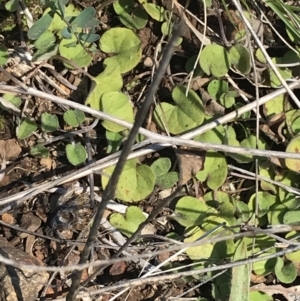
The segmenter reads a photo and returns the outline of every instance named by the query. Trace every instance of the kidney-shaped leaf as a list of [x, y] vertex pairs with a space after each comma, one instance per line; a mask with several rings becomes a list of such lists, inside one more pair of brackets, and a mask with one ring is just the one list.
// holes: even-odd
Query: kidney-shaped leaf
[[[137, 159], [127, 161], [125, 165], [121, 175], [119, 181], [116, 192], [116, 197], [126, 202], [137, 202], [142, 200], [145, 198], [153, 191], [155, 183], [155, 176], [153, 172], [149, 166], [143, 165], [137, 166]], [[115, 166], [113, 166], [103, 170], [104, 174], [102, 177], [102, 185], [104, 189], [108, 185], [108, 177], [104, 175], [112, 175]]]
[[103, 34], [99, 41], [101, 50], [106, 53], [114, 53], [115, 55], [111, 57], [106, 58], [104, 62], [105, 66], [111, 65], [115, 67], [119, 66], [121, 73], [125, 73], [133, 69], [141, 60], [142, 52], [141, 42], [139, 38], [132, 30], [125, 28], [120, 28], [116, 27], [110, 29]]
[[159, 126], [164, 130], [164, 124], [166, 125], [169, 131], [173, 134], [178, 134], [182, 133], [202, 124], [205, 116], [203, 107], [202, 102], [198, 95], [194, 91], [190, 90], [187, 96], [185, 95], [186, 91], [186, 87], [182, 86], [177, 86], [172, 90], [172, 95], [174, 102], [178, 105], [174, 106], [168, 103], [161, 103], [161, 106], [157, 106], [154, 113], [154, 116]]
[[288, 284], [293, 282], [296, 279], [297, 275], [297, 270], [294, 264], [294, 263], [289, 261], [285, 262], [284, 261], [282, 258], [278, 257], [277, 260], [277, 262], [275, 266], [275, 273], [277, 277], [280, 282]]
[[207, 180], [207, 186], [213, 190], [214, 190], [218, 189], [225, 181], [227, 177], [227, 173], [228, 171], [226, 158], [223, 155], [216, 152], [209, 151], [208, 153], [207, 151], [206, 159], [204, 165], [204, 169], [198, 172], [196, 176], [199, 181], [203, 181]]
[[212, 75], [217, 77], [221, 77], [225, 75], [228, 71], [230, 67], [230, 58], [225, 48], [219, 45], [213, 44], [209, 45], [207, 45], [202, 52], [200, 56], [200, 60], [199, 62], [202, 69], [207, 75]]
[[72, 165], [76, 166], [81, 164], [84, 163], [87, 157], [86, 151], [84, 147], [79, 143], [75, 144], [68, 144], [66, 147], [66, 154], [69, 161]]
[[100, 110], [100, 100], [103, 94], [109, 92], [117, 91], [120, 90], [123, 85], [123, 80], [120, 72], [120, 68], [119, 67], [115, 68], [114, 66], [107, 66], [105, 70], [100, 74], [98, 76], [94, 78], [94, 82], [93, 82], [91, 91], [86, 101], [86, 104], [88, 104], [93, 108], [99, 110]]
[[[201, 260], [210, 258], [213, 251], [213, 246], [210, 242], [210, 244], [207, 244], [200, 246], [191, 247], [187, 248], [186, 253], [188, 255], [191, 260]], [[191, 229], [187, 232], [185, 233], [186, 239], [184, 239], [184, 243], [188, 243], [193, 242], [197, 240], [206, 233], [197, 226]]]
[[[101, 108], [100, 106], [101, 111], [128, 122], [132, 124], [134, 120], [133, 109], [128, 96], [121, 92], [109, 92], [102, 95], [101, 100]], [[117, 124], [110, 121], [104, 120], [101, 124], [108, 130], [114, 132], [119, 132], [125, 129], [125, 128]]]
[[23, 122], [20, 125], [18, 129], [17, 135], [19, 139], [24, 139], [30, 136], [37, 128], [37, 126], [35, 122], [30, 120], [31, 119], [25, 118]]
[[[60, 55], [72, 61], [77, 65], [80, 67], [84, 67], [88, 66], [91, 62], [92, 61], [92, 57], [87, 53], [86, 49], [83, 48], [81, 44], [75, 44], [75, 46], [71, 47], [69, 47], [69, 45], [77, 41], [77, 40], [74, 34], [71, 39], [62, 39], [59, 45], [59, 47]], [[66, 66], [70, 68], [74, 68], [73, 67], [68, 65], [69, 64], [65, 64]]]
[[128, 237], [130, 237], [138, 228], [140, 224], [146, 220], [146, 218], [142, 211], [139, 207], [133, 206], [129, 206], [126, 211], [125, 216], [119, 213], [114, 213], [110, 215], [109, 220], [112, 226], [119, 230], [122, 233]]
[[175, 209], [175, 215], [172, 217], [180, 224], [185, 227], [189, 227], [193, 226], [200, 225], [210, 212], [208, 207], [203, 200], [200, 200], [193, 197], [187, 196], [185, 196], [180, 199], [177, 203]]
[[151, 3], [144, 3], [143, 5], [145, 9], [150, 16], [157, 21], [162, 22], [164, 19], [164, 8], [161, 6]]
[[[296, 153], [300, 153], [300, 136], [298, 136], [291, 140], [286, 149], [286, 152]], [[284, 160], [287, 167], [288, 168], [293, 171], [299, 172], [300, 170], [300, 159], [291, 159], [288, 158]], [[299, 157], [300, 158], [300, 154]]]
[[231, 62], [237, 70], [238, 70], [243, 74], [245, 75], [249, 73], [251, 69], [251, 64], [249, 51], [242, 45], [240, 44], [236, 44], [229, 50], [230, 60]]

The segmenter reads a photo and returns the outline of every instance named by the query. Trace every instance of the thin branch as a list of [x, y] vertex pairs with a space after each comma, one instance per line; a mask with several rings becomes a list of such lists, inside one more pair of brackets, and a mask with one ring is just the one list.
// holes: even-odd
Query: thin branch
[[[103, 193], [102, 200], [97, 211], [92, 227], [91, 227], [88, 239], [80, 258], [79, 264], [82, 264], [86, 262], [93, 246], [103, 214], [110, 199], [114, 198], [115, 193], [118, 182], [123, 169], [127, 161], [128, 156], [134, 143], [139, 130], [143, 123], [152, 104], [154, 96], [157, 90], [171, 59], [176, 43], [176, 39], [180, 36], [183, 25], [182, 20], [180, 23], [174, 26], [172, 37], [165, 50], [163, 56], [163, 58], [145, 100], [137, 113], [135, 122], [126, 141], [118, 161], [110, 179]], [[68, 301], [75, 301], [77, 292], [79, 287], [82, 274], [82, 271], [77, 271], [72, 278], [72, 284], [66, 299]]]

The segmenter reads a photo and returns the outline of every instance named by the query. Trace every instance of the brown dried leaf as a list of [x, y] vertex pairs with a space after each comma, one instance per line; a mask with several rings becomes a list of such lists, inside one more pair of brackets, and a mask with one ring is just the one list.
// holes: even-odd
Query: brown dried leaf
[[111, 276], [122, 275], [125, 271], [127, 267], [126, 263], [124, 262], [117, 262], [113, 264], [109, 271], [109, 273]]
[[5, 157], [5, 159], [11, 160], [15, 160], [19, 155], [21, 153], [21, 149], [19, 145], [16, 140], [17, 139], [11, 139], [7, 140], [0, 140], [0, 149], [1, 151]]
[[15, 219], [13, 215], [9, 213], [4, 213], [1, 218], [3, 222], [7, 223], [8, 224], [14, 225], [15, 223]]
[[[22, 215], [22, 217], [20, 227], [33, 232], [40, 228], [41, 224], [41, 220], [31, 212], [29, 212], [27, 213]], [[25, 238], [30, 235], [26, 233], [20, 233], [18, 237]]]
[[181, 147], [181, 148], [175, 150], [177, 157], [179, 163], [180, 177], [179, 185], [183, 185], [186, 183], [193, 177], [201, 170], [202, 170], [204, 165], [206, 152], [202, 150], [200, 150], [185, 148]]

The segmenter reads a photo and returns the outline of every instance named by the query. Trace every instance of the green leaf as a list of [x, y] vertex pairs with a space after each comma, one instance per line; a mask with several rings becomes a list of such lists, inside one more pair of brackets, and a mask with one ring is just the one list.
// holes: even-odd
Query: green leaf
[[[232, 274], [231, 283], [230, 296], [229, 301], [234, 301], [238, 300], [243, 301], [249, 301], [250, 273], [250, 269], [249, 265], [245, 264], [245, 265], [236, 266], [232, 268]], [[236, 249], [233, 257], [233, 261], [243, 260], [247, 259], [247, 248], [245, 239], [236, 242]]]
[[43, 113], [41, 117], [41, 122], [42, 130], [46, 132], [51, 132], [57, 130], [57, 129], [59, 126], [59, 124], [57, 116], [54, 114]]
[[270, 207], [268, 212], [267, 214], [269, 223], [273, 225], [281, 224], [285, 223], [283, 221], [285, 213], [286, 213], [288, 209], [282, 204], [275, 204]]
[[277, 257], [277, 262], [275, 266], [275, 272], [276, 276], [280, 282], [288, 284], [293, 282], [296, 279], [297, 275], [297, 271], [295, 266], [293, 262], [288, 261], [284, 262], [284, 261], [281, 257]]
[[[101, 98], [100, 106], [100, 110], [108, 114], [133, 124], [134, 118], [132, 105], [128, 96], [121, 92], [108, 92], [103, 94]], [[127, 129], [117, 124], [110, 121], [104, 120], [101, 124], [108, 130], [114, 132], [119, 132]]]
[[161, 106], [156, 106], [154, 113], [154, 117], [161, 129], [164, 129], [164, 124], [166, 125], [169, 131], [173, 134], [179, 134], [201, 125], [205, 117], [203, 105], [201, 100], [195, 92], [191, 90], [189, 91], [187, 96], [185, 95], [186, 91], [186, 86], [176, 86], [172, 92], [172, 97], [177, 106], [174, 106], [168, 103], [161, 103]]
[[34, 42], [34, 44], [35, 48], [39, 49], [43, 49], [52, 47], [55, 43], [56, 39], [54, 35], [51, 31], [47, 30]]
[[[61, 34], [59, 33], [66, 25], [66, 23], [62, 20], [61, 16], [57, 13], [55, 13], [52, 21], [48, 29], [53, 32], [58, 32], [59, 36]], [[68, 20], [75, 18], [80, 12], [81, 11], [76, 8], [75, 8], [73, 4], [71, 4], [65, 7], [64, 18]], [[44, 14], [48, 13], [50, 10], [50, 8], [49, 8], [45, 10]], [[57, 8], [56, 10], [58, 11], [59, 9]]]
[[236, 225], [236, 219], [234, 216], [234, 214], [236, 210], [233, 199], [231, 196], [224, 192], [220, 191], [215, 191], [217, 192], [210, 192], [205, 194], [204, 197], [206, 204], [210, 206], [215, 208], [219, 213], [228, 223], [230, 226]]
[[84, 147], [79, 143], [75, 144], [68, 144], [66, 147], [66, 153], [68, 161], [73, 165], [76, 166], [81, 164], [84, 163], [87, 157], [86, 151]]
[[234, 67], [243, 74], [245, 75], [249, 74], [249, 73], [251, 69], [251, 63], [250, 54], [248, 50], [241, 44], [237, 44], [233, 46], [232, 46], [229, 51], [230, 60]]
[[5, 5], [5, 9], [10, 12], [14, 12], [17, 11], [19, 5], [19, 1], [17, 0], [12, 0], [8, 1]]
[[37, 144], [37, 145], [30, 148], [30, 155], [41, 158], [48, 158], [49, 156], [49, 152], [46, 147], [40, 144]]
[[146, 220], [146, 218], [141, 209], [135, 206], [129, 206], [126, 211], [125, 216], [119, 213], [112, 213], [109, 218], [111, 225], [117, 229], [126, 236], [129, 237], [137, 230], [140, 224]]
[[228, 92], [221, 95], [220, 98], [220, 103], [226, 108], [231, 108], [235, 103], [236, 102], [235, 97], [237, 97], [239, 96], [237, 92], [235, 91], [228, 91]]
[[73, 127], [77, 127], [84, 122], [85, 118], [85, 113], [79, 110], [75, 109], [76, 110], [69, 110], [64, 113], [63, 117], [65, 122], [69, 125]]
[[[299, 136], [297, 137], [296, 137], [290, 141], [286, 149], [286, 152], [297, 153], [299, 153], [300, 151], [300, 136]], [[288, 158], [284, 160], [287, 168], [293, 171], [298, 172], [300, 171], [300, 159], [290, 159]]]
[[151, 168], [157, 178], [158, 177], [164, 175], [170, 170], [171, 166], [171, 160], [168, 158], [158, 158], [151, 166]]
[[[272, 198], [273, 196], [267, 192], [259, 191], [257, 192], [258, 210], [258, 217], [262, 217], [262, 216], [266, 215], [269, 209], [269, 205], [268, 198]], [[254, 192], [250, 198], [249, 203], [248, 205], [251, 210], [252, 208], [252, 212], [255, 212], [256, 204], [255, 206], [256, 200], [256, 195]], [[272, 202], [272, 201], [273, 200], [269, 201]]]
[[19, 126], [17, 135], [19, 139], [24, 139], [30, 136], [37, 128], [37, 127], [36, 123], [32, 121], [27, 118], [25, 118], [23, 122]]
[[[296, 264], [300, 263], [300, 250], [296, 251], [293, 251], [295, 252], [285, 254], [285, 257], [289, 260]], [[286, 234], [285, 239], [291, 241], [295, 241], [299, 243], [299, 233], [296, 231], [292, 231]]]
[[[116, 193], [116, 197], [126, 202], [137, 202], [145, 199], [148, 195], [152, 193], [154, 188], [155, 182], [155, 176], [153, 172], [149, 166], [143, 165], [137, 166], [137, 160], [133, 159], [126, 162], [118, 183]], [[112, 175], [115, 166], [113, 166], [103, 170], [104, 175], [102, 177], [102, 186], [104, 190], [108, 183], [108, 179], [105, 175]]]
[[[274, 69], [268, 68], [267, 71], [268, 74], [271, 87], [276, 88], [277, 88], [283, 85], [282, 84], [277, 76], [273, 70]], [[276, 67], [281, 76], [282, 76], [283, 80], [290, 79], [292, 78], [292, 72], [290, 69], [286, 68], [278, 68]], [[276, 64], [278, 64], [282, 63], [282, 58], [273, 58], [272, 61]]]
[[274, 115], [281, 113], [284, 111], [284, 100], [285, 96], [284, 95], [280, 95], [276, 97], [264, 104], [264, 112], [266, 116], [271, 117]]
[[79, 35], [78, 35], [80, 40], [84, 43], [93, 43], [99, 39], [100, 35], [96, 34], [94, 34], [90, 32], [91, 33], [85, 34], [87, 33], [79, 33]]
[[44, 15], [38, 20], [37, 20], [29, 30], [28, 33], [28, 38], [32, 40], [35, 40], [39, 38], [49, 27], [53, 19], [53, 13], [49, 12], [51, 13], [47, 13]]
[[300, 209], [296, 209], [292, 210], [286, 211], [283, 217], [283, 220], [284, 224], [291, 225], [298, 225], [300, 224], [299, 219]]
[[228, 89], [228, 84], [226, 81], [222, 80], [214, 79], [209, 84], [207, 88], [207, 90], [210, 95], [211, 96], [216, 99], [218, 99], [220, 98], [222, 94], [227, 92], [229, 88]]
[[119, 18], [122, 24], [126, 26], [127, 28], [139, 30], [145, 27], [148, 21], [148, 16], [145, 10], [141, 8], [137, 8], [132, 11], [132, 14], [130, 14], [125, 12], [121, 14], [120, 14]]
[[48, 48], [42, 48], [37, 50], [34, 54], [32, 60], [38, 62], [39, 62], [50, 59], [50, 58], [58, 53], [58, 46], [56, 43]]
[[203, 221], [207, 216], [208, 215], [212, 213], [211, 209], [212, 210], [216, 212], [212, 207], [209, 211], [209, 208], [204, 201], [205, 200], [200, 200], [193, 197], [186, 196], [181, 198], [180, 198], [176, 204], [175, 209], [174, 216], [170, 216], [183, 226], [188, 228], [194, 226], [201, 225]]
[[[3, 98], [8, 101], [13, 105], [18, 108], [20, 107], [22, 102], [20, 97], [16, 96], [12, 94], [5, 94], [4, 93]], [[4, 105], [3, 107], [0, 103], [0, 107], [5, 110]]]
[[119, 148], [123, 142], [124, 136], [117, 132], [114, 132], [106, 131], [106, 136], [108, 145], [107, 148], [106, 153], [111, 154], [109, 153], [113, 153], [119, 150]]
[[138, 36], [131, 30], [126, 28], [121, 28], [115, 27], [106, 31], [101, 37], [99, 42], [100, 48], [103, 52], [108, 53], [114, 53], [115, 55], [111, 57], [105, 58], [104, 65], [106, 66], [110, 65], [115, 68], [119, 66], [121, 73], [125, 73], [131, 70], [140, 62], [142, 55], [142, 51], [141, 42]]
[[159, 22], [162, 22], [164, 19], [164, 8], [161, 6], [151, 3], [144, 3], [143, 5], [148, 14], [155, 20]]
[[[77, 44], [73, 47], [69, 47], [69, 45], [73, 42], [77, 43], [77, 40], [74, 34], [73, 34], [71, 39], [62, 39], [59, 45], [59, 49], [60, 55], [70, 60], [75, 62], [79, 67], [84, 67], [88, 66], [91, 62], [92, 60], [92, 56], [88, 54], [87, 49], [83, 48], [81, 44]], [[73, 68], [73, 67], [67, 64], [64, 65], [69, 68]]]
[[250, 210], [248, 206], [248, 205], [241, 201], [236, 201], [236, 210], [235, 215], [236, 215], [241, 218], [241, 219], [243, 222], [247, 222], [249, 220], [250, 216]]
[[84, 8], [84, 10], [80, 12], [80, 13], [75, 19], [70, 22], [72, 26], [76, 26], [80, 28], [87, 28], [87, 23], [95, 17], [96, 11], [93, 6], [89, 6], [89, 7]]
[[113, 2], [113, 7], [115, 11], [118, 15], [125, 13], [131, 14], [130, 13], [133, 11], [134, 7], [134, 1], [132, 0], [118, 0]]
[[[253, 135], [249, 135], [249, 136], [242, 141], [241, 140], [240, 146], [244, 148], [256, 148], [256, 137]], [[248, 163], [253, 162], [253, 156], [249, 155], [245, 155], [231, 154], [230, 156], [236, 160], [237, 162], [244, 163]], [[266, 149], [267, 146], [265, 142], [261, 137], [258, 142], [258, 148], [261, 149]]]
[[[273, 271], [277, 261], [278, 257], [277, 258], [273, 258], [265, 260], [261, 260], [257, 262], [253, 263], [253, 270], [256, 275], [263, 276], [270, 274]], [[264, 255], [262, 254], [257, 257], [263, 257]]]
[[222, 186], [225, 181], [226, 180], [228, 171], [226, 158], [221, 154], [212, 151], [208, 151], [206, 155], [206, 157], [204, 165], [204, 169], [198, 172], [196, 176], [196, 177], [199, 181], [203, 181], [207, 180], [207, 184], [210, 189], [215, 190]]
[[71, 39], [72, 37], [72, 32], [71, 28], [70, 28], [67, 26], [66, 26], [62, 29], [61, 33], [62, 37], [66, 39]]
[[91, 91], [86, 101], [86, 105], [90, 105], [93, 109], [100, 110], [100, 100], [103, 94], [120, 90], [123, 85], [123, 80], [120, 71], [119, 67], [115, 68], [114, 66], [107, 66], [105, 70], [100, 74], [96, 77], [94, 79], [94, 83], [93, 81]]
[[200, 56], [200, 60], [199, 62], [202, 69], [207, 75], [212, 75], [216, 77], [221, 77], [225, 75], [229, 71], [230, 67], [230, 58], [225, 48], [219, 45], [213, 44], [209, 45], [207, 45], [203, 50]]
[[157, 177], [156, 180], [156, 184], [162, 189], [168, 189], [174, 186], [175, 183], [179, 180], [179, 176], [177, 172], [169, 172], [165, 174]]
[[5, 65], [7, 63], [9, 56], [9, 55], [6, 48], [4, 46], [0, 45], [0, 66]]
[[[213, 251], [213, 244], [209, 243], [204, 245], [200, 246], [191, 247], [187, 248], [186, 253], [191, 260], [203, 260], [211, 258], [211, 255]], [[197, 226], [190, 229], [185, 234], [185, 236], [189, 236], [188, 237], [184, 239], [184, 243], [188, 243], [193, 242], [197, 240], [206, 233]]]
[[249, 295], [249, 301], [272, 301], [274, 300], [273, 297], [263, 292], [259, 291], [251, 291]]

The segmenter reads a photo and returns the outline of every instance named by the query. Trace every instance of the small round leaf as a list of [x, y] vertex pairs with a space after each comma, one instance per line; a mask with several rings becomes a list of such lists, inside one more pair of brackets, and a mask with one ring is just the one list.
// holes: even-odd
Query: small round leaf
[[[113, 116], [121, 119], [130, 123], [133, 123], [134, 120], [133, 109], [128, 96], [121, 92], [108, 92], [103, 94], [101, 98], [100, 107], [101, 111]], [[104, 120], [101, 124], [108, 130], [114, 132], [119, 132], [125, 130], [125, 128], [117, 124], [110, 121]]]
[[46, 147], [40, 144], [37, 144], [37, 145], [30, 148], [30, 154], [33, 156], [41, 158], [48, 158], [49, 156], [49, 152]]
[[193, 90], [188, 91], [188, 95], [186, 96], [186, 86], [176, 86], [172, 92], [172, 97], [177, 106], [174, 106], [168, 103], [161, 103], [161, 105], [156, 107], [154, 113], [154, 117], [161, 129], [164, 129], [164, 125], [166, 125], [168, 130], [173, 134], [179, 134], [201, 125], [205, 117], [203, 105], [201, 100], [197, 94]]
[[131, 30], [126, 28], [121, 28], [115, 27], [106, 31], [102, 36], [99, 41], [101, 50], [106, 53], [114, 53], [115, 55], [105, 59], [104, 63], [106, 66], [110, 65], [114, 67], [120, 67], [121, 73], [125, 73], [133, 69], [141, 60], [142, 52], [141, 42], [138, 36]]
[[140, 224], [146, 220], [146, 218], [142, 211], [139, 207], [133, 206], [129, 206], [126, 211], [125, 216], [119, 213], [114, 213], [110, 215], [109, 220], [112, 226], [119, 230], [122, 233], [128, 237], [130, 237], [138, 228]]
[[24, 139], [30, 136], [37, 128], [37, 127], [36, 123], [32, 121], [27, 118], [25, 118], [23, 122], [19, 126], [17, 135], [19, 139]]
[[54, 114], [43, 113], [41, 117], [41, 122], [42, 130], [46, 132], [51, 132], [57, 130], [57, 129], [59, 126], [59, 124], [57, 116]]
[[152, 171], [153, 171], [156, 176], [156, 177], [164, 175], [168, 172], [171, 167], [171, 160], [168, 158], [160, 158], [156, 160], [151, 166]]
[[230, 68], [230, 58], [225, 48], [219, 45], [213, 44], [209, 45], [207, 45], [203, 50], [200, 56], [200, 65], [203, 71], [208, 75], [212, 75], [217, 77], [221, 77], [225, 75], [228, 71]]
[[251, 63], [249, 51], [241, 44], [236, 44], [229, 50], [230, 60], [234, 67], [243, 74], [246, 75], [250, 72], [251, 68]]
[[66, 147], [66, 153], [68, 160], [72, 165], [76, 166], [81, 164], [84, 163], [87, 157], [86, 151], [84, 147], [79, 143], [75, 144], [68, 144]]
[[[296, 153], [300, 153], [300, 136], [298, 136], [291, 140], [286, 149], [286, 152]], [[288, 169], [293, 170], [291, 171], [299, 172], [300, 170], [300, 156], [299, 154], [299, 159], [288, 159], [290, 158], [285, 159], [285, 163]]]
[[[77, 44], [77, 40], [74, 34], [73, 34], [71, 39], [62, 39], [59, 45], [59, 49], [60, 55], [70, 60], [75, 62], [79, 67], [84, 67], [88, 66], [91, 62], [92, 61], [92, 57], [87, 51], [85, 48], [83, 48], [81, 44]], [[69, 68], [75, 68], [68, 64], [64, 64]]]
[[[155, 183], [155, 176], [153, 172], [149, 166], [143, 165], [137, 166], [137, 160], [133, 159], [126, 162], [123, 170], [119, 180], [116, 192], [116, 197], [126, 202], [136, 202], [140, 201], [148, 196], [153, 191]], [[115, 166], [113, 166], [103, 170], [104, 174], [101, 178], [103, 189], [107, 186], [108, 182], [108, 178], [105, 174], [110, 175], [113, 173]]]
[[64, 113], [63, 117], [66, 123], [71, 126], [73, 127], [77, 127], [84, 122], [85, 117], [84, 112], [83, 112], [79, 110], [75, 109], [76, 110], [69, 110]]
[[143, 5], [148, 14], [155, 20], [159, 22], [162, 22], [164, 19], [164, 8], [161, 6], [151, 3], [144, 3]]
[[277, 257], [277, 262], [275, 266], [275, 273], [277, 277], [280, 282], [288, 284], [293, 282], [296, 279], [297, 275], [297, 270], [293, 262], [287, 261], [286, 263], [281, 257]]

